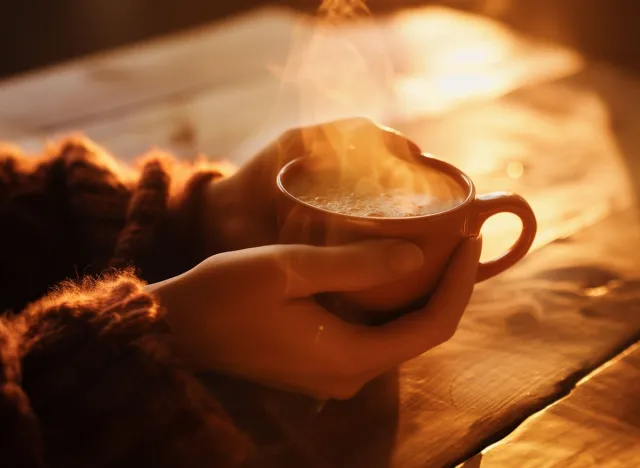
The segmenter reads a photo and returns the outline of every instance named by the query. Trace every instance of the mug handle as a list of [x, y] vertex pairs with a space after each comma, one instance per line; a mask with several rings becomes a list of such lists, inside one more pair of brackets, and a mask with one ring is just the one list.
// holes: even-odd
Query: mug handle
[[476, 223], [474, 232], [479, 233], [486, 220], [492, 216], [501, 213], [511, 213], [519, 217], [522, 223], [522, 231], [518, 239], [509, 250], [499, 257], [493, 260], [480, 263], [477, 274], [476, 282], [484, 281], [502, 272], [512, 266], [524, 257], [530, 249], [535, 237], [537, 229], [537, 222], [534, 212], [526, 200], [518, 195], [506, 192], [496, 192], [475, 197], [474, 206]]

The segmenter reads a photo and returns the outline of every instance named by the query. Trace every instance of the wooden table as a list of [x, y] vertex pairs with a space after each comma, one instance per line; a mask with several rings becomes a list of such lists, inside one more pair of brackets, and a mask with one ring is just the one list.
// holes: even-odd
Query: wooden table
[[[239, 164], [286, 127], [362, 113], [398, 128], [428, 150], [466, 170], [482, 191], [509, 190], [523, 194], [531, 203], [541, 223], [535, 251], [511, 271], [478, 286], [455, 339], [374, 382], [349, 402], [330, 402], [320, 411], [308, 400], [233, 381], [216, 382], [224, 405], [261, 447], [261, 467], [425, 467], [456, 466], [537, 467], [640, 466], [640, 363], [637, 344], [640, 334], [640, 222], [636, 208], [640, 169], [633, 155], [640, 154], [640, 82], [613, 69], [590, 64], [571, 51], [530, 42], [484, 20], [437, 8], [401, 13], [379, 23], [366, 22], [321, 32], [310, 22], [285, 11], [267, 10], [159, 41], [35, 73], [0, 84], [0, 135], [36, 152], [45, 140], [75, 130], [84, 132], [123, 158], [131, 158], [157, 143], [187, 159], [202, 151]], [[495, 256], [509, 244], [519, 226], [506, 216], [485, 226], [485, 257]]]
[[497, 444], [468, 462], [468, 466], [497, 467], [547, 467], [556, 466], [579, 467], [623, 467], [638, 466], [638, 444], [640, 440], [640, 414], [638, 410], [638, 396], [640, 392], [640, 346], [636, 344], [608, 362], [595, 372], [579, 382], [566, 397], [528, 419], [515, 431]]

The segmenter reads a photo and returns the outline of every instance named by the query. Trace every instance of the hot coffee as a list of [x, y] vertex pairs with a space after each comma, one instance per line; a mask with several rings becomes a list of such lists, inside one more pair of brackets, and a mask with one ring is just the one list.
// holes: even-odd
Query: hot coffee
[[[523, 231], [515, 244], [498, 259], [478, 264], [477, 280], [481, 281], [496, 275], [519, 261], [531, 247], [536, 231], [536, 220], [532, 209], [522, 197], [503, 192], [477, 196], [472, 180], [457, 168], [428, 154], [421, 154], [417, 146], [393, 131], [352, 121], [322, 125], [303, 132], [304, 152], [281, 168], [276, 180], [279, 193], [277, 200], [278, 239], [281, 244], [307, 244], [321, 246], [336, 246], [369, 239], [403, 239], [413, 243], [423, 251], [424, 263], [420, 270], [397, 281], [370, 289], [327, 291], [332, 310], [347, 319], [365, 323], [379, 323], [420, 306], [431, 297], [456, 250], [465, 239], [478, 236], [485, 221], [492, 216], [504, 212], [515, 214], [522, 220]], [[292, 145], [290, 151], [300, 152], [300, 145]]]
[[411, 172], [406, 172], [402, 178], [388, 174], [381, 176], [365, 172], [359, 175], [326, 170], [304, 174], [293, 183], [290, 189], [292, 194], [301, 201], [318, 208], [333, 212], [352, 216], [376, 218], [398, 218], [422, 216], [449, 210], [462, 203], [466, 196], [465, 190], [455, 181], [446, 174], [415, 167]]
[[397, 159], [394, 164], [385, 166], [358, 164], [356, 170], [351, 160], [346, 163], [311, 157], [301, 157], [285, 165], [278, 175], [277, 182], [281, 195], [278, 200], [279, 239], [281, 243], [299, 243], [317, 245], [339, 245], [372, 238], [403, 239], [411, 241], [423, 251], [425, 261], [422, 269], [415, 274], [390, 284], [367, 290], [334, 293], [331, 297], [338, 297], [340, 305], [338, 312], [349, 319], [357, 322], [378, 323], [416, 306], [433, 293], [454, 252], [464, 239], [478, 235], [485, 220], [498, 213], [509, 212], [521, 218], [523, 226], [522, 234], [511, 249], [498, 259], [478, 265], [477, 281], [494, 276], [514, 264], [524, 256], [532, 244], [536, 229], [535, 215], [525, 200], [515, 194], [499, 193], [477, 196], [472, 181], [457, 168], [429, 156], [416, 156], [414, 164]]

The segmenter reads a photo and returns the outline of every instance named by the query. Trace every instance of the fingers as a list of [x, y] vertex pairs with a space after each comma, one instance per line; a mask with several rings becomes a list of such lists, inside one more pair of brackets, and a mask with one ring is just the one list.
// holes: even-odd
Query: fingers
[[[275, 388], [302, 393], [321, 399], [348, 399], [355, 395], [372, 377], [362, 371], [362, 364], [349, 353], [349, 338], [351, 325], [343, 322], [309, 299], [291, 301], [282, 311], [282, 323], [277, 327], [278, 331], [276, 342], [266, 348], [271, 351], [258, 360], [258, 365], [251, 368], [245, 367], [243, 377]], [[227, 372], [235, 372], [232, 367]]]
[[475, 281], [481, 250], [481, 238], [466, 240], [459, 248], [451, 262], [436, 292], [424, 309], [411, 313], [381, 327], [370, 329], [362, 327], [353, 330], [351, 340], [355, 349], [360, 355], [357, 359], [361, 362], [368, 361], [363, 368], [375, 369], [378, 373], [393, 367], [449, 340], [454, 334], [471, 297]]
[[340, 388], [346, 391], [345, 397], [350, 397], [369, 381], [407, 361], [451, 339], [470, 300], [474, 285], [482, 245], [481, 238], [464, 241], [454, 256], [437, 291], [425, 308], [402, 317], [384, 326], [373, 328], [343, 324], [340, 343], [345, 364]]
[[[457, 253], [437, 291], [423, 311], [416, 313], [428, 316], [439, 324], [448, 326], [441, 329], [450, 336], [443, 341], [448, 340], [454, 333], [461, 318], [470, 300], [476, 280], [477, 273], [482, 247], [482, 237], [466, 240]], [[409, 323], [413, 322], [411, 318], [404, 318]], [[421, 335], [421, 330], [416, 331]]]
[[349, 398], [354, 395], [369, 381], [407, 361], [447, 341], [453, 337], [472, 294], [482, 246], [481, 238], [466, 240], [460, 247], [454, 256], [437, 291], [425, 308], [402, 317], [382, 327], [373, 328], [342, 323], [338, 343], [343, 362], [341, 380], [333, 382], [336, 386], [334, 391], [343, 392], [338, 398]]
[[324, 292], [359, 291], [382, 285], [399, 279], [417, 270], [422, 266], [424, 259], [422, 251], [412, 243], [399, 240], [377, 240], [332, 247], [317, 247], [302, 245], [292, 245], [280, 246], [274, 250], [279, 265], [286, 274], [285, 296], [292, 298], [301, 298]]

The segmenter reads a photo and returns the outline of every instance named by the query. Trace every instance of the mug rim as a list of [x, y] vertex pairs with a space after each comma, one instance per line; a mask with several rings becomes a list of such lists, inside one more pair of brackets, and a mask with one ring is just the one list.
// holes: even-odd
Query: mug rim
[[450, 175], [456, 176], [466, 184], [467, 194], [466, 198], [460, 203], [448, 209], [441, 211], [417, 216], [397, 217], [366, 217], [341, 213], [318, 207], [310, 204], [301, 200], [291, 193], [286, 187], [283, 180], [287, 172], [297, 165], [302, 163], [304, 160], [314, 156], [300, 156], [290, 161], [281, 168], [276, 178], [276, 182], [280, 193], [292, 201], [321, 214], [336, 216], [345, 219], [356, 220], [406, 222], [410, 222], [413, 220], [422, 220], [440, 218], [459, 211], [472, 203], [476, 196], [476, 189], [470, 177], [456, 166], [436, 158], [432, 154], [428, 153], [422, 152], [417, 160], [420, 164], [427, 165], [436, 165], [438, 170], [442, 170]]

